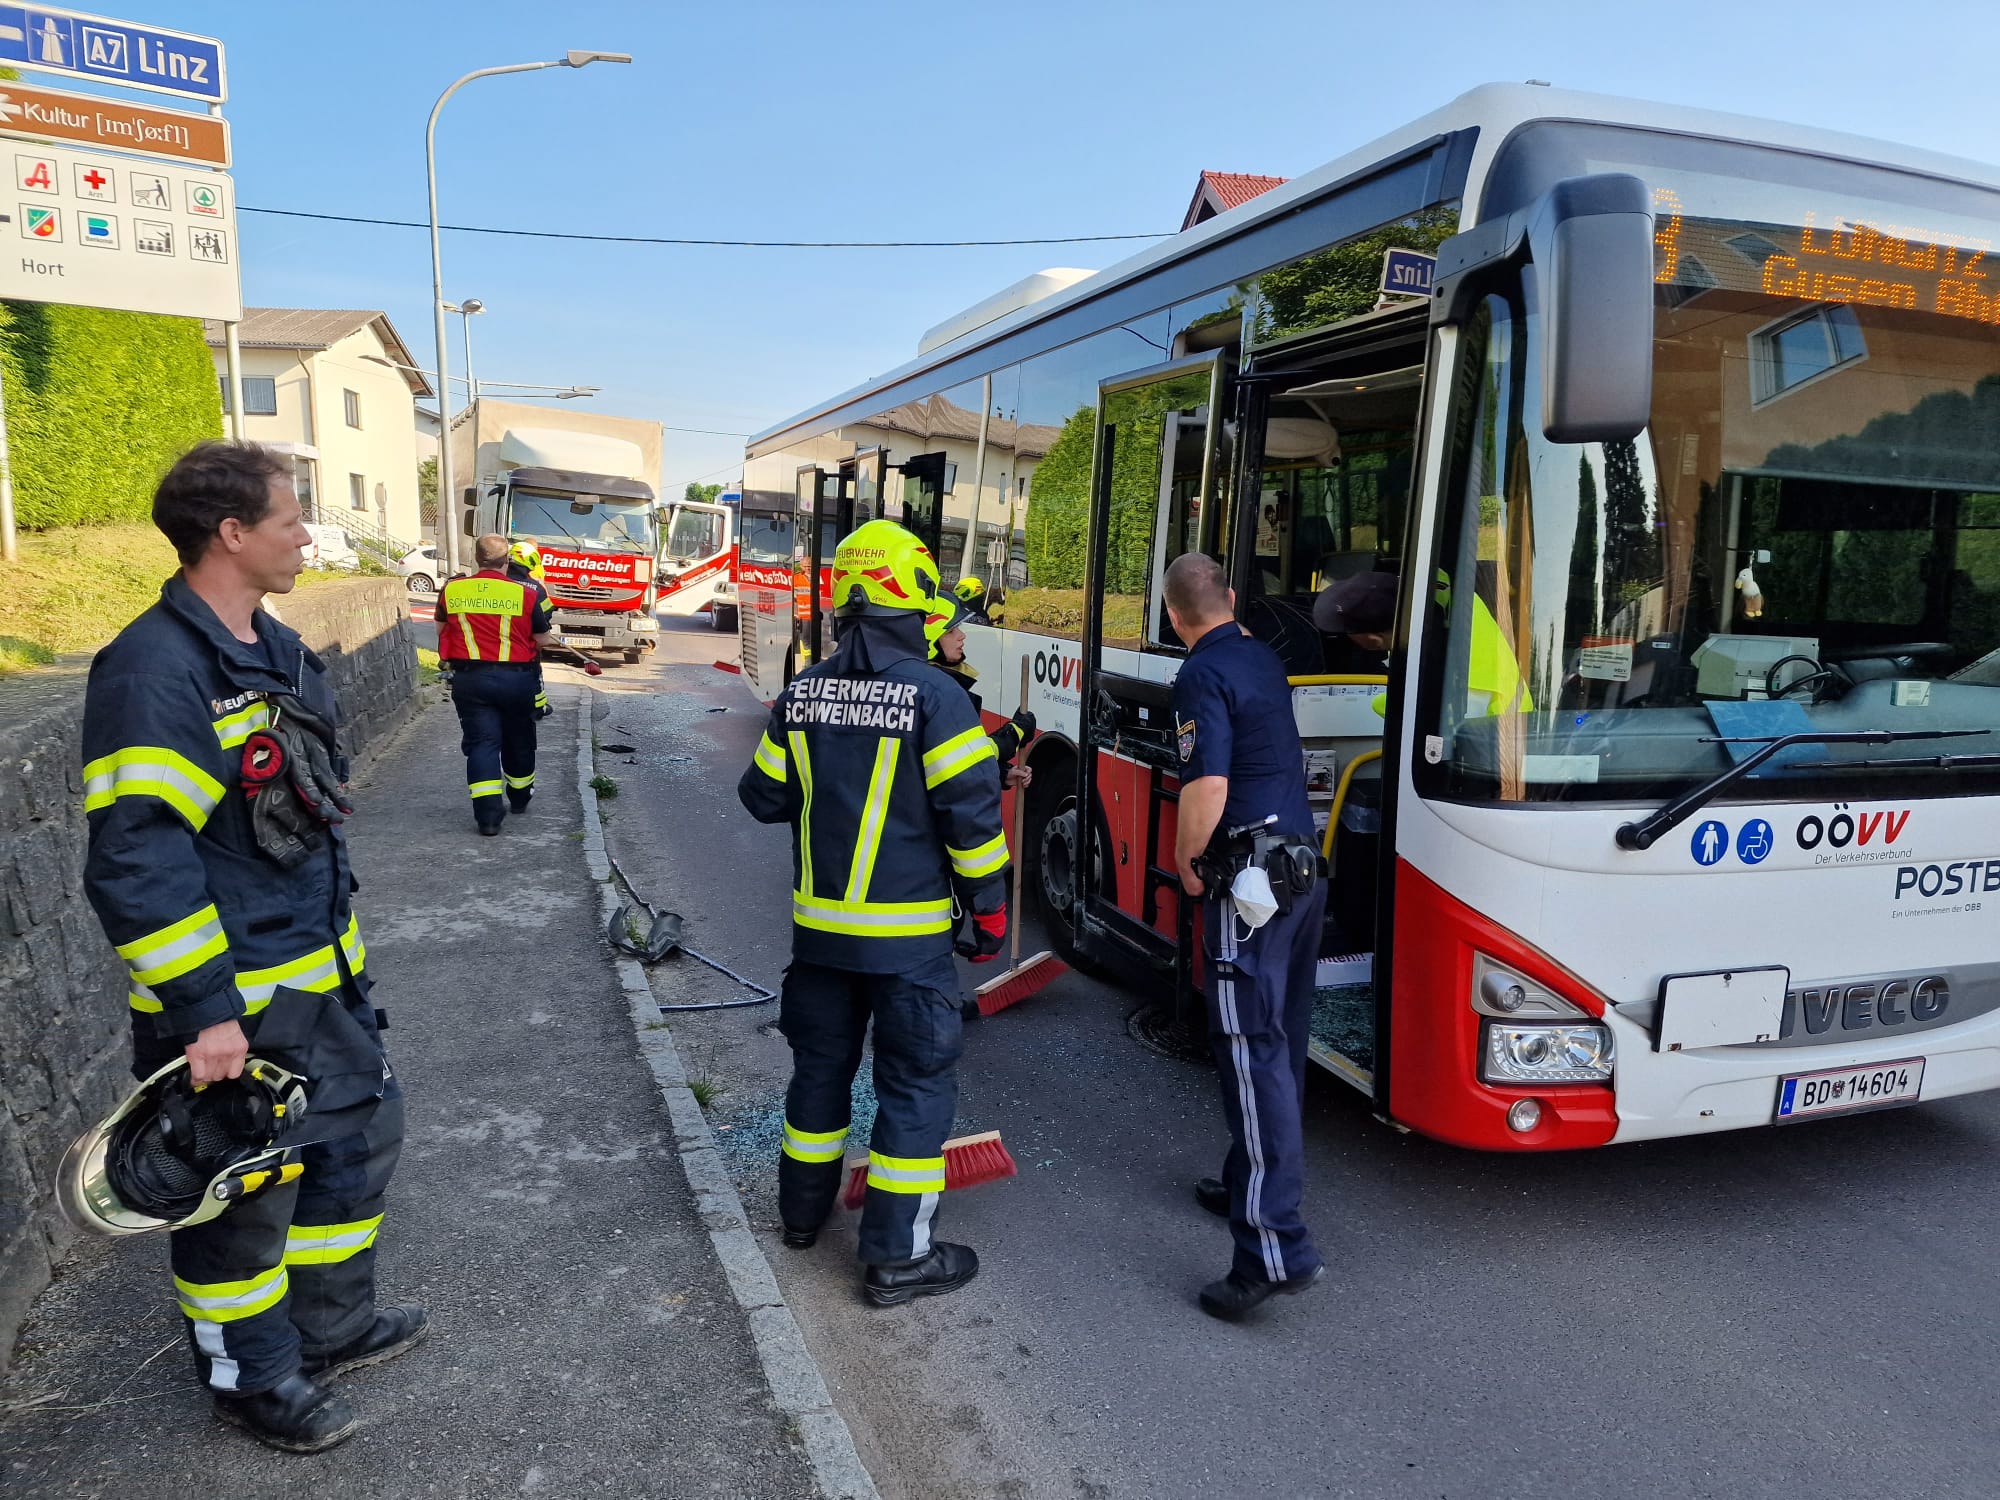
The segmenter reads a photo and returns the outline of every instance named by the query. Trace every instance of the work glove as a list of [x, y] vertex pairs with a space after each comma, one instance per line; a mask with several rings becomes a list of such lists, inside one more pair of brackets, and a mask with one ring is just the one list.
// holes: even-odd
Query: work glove
[[1037, 731], [1037, 722], [1034, 714], [1024, 706], [1016, 710], [1010, 721], [1018, 730], [1021, 741], [1025, 743], [1033, 738]]
[[289, 753], [288, 771], [291, 785], [304, 809], [321, 823], [338, 824], [354, 811], [343, 776], [333, 762], [338, 749], [333, 725], [291, 698], [273, 698], [271, 732]]
[[1008, 918], [1007, 908], [1003, 903], [996, 911], [970, 914], [971, 938], [961, 938], [955, 945], [956, 951], [974, 963], [989, 962], [999, 953], [1006, 939]]

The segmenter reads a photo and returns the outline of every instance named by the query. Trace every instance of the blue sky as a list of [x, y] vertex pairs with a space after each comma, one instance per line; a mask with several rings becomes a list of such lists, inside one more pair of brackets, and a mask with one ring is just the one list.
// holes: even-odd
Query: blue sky
[[[479, 80], [448, 104], [439, 131], [441, 217], [447, 222], [602, 233], [785, 239], [944, 239], [1174, 230], [1201, 168], [1297, 175], [1483, 81], [1524, 79], [1799, 121], [2000, 162], [2000, 122], [1990, 107], [2000, 7], [1690, 0], [1665, 8], [1617, 0], [1366, 5], [1337, 0], [840, 3], [505, 3], [164, 0], [129, 17], [222, 38], [227, 50], [239, 204], [415, 220], [425, 217], [422, 129], [432, 100], [459, 73], [588, 47], [634, 53], [636, 63]], [[1105, 266], [1136, 247], [1107, 244], [940, 250], [768, 250], [588, 245], [446, 234], [446, 296], [487, 302], [472, 331], [480, 378], [602, 385], [596, 408], [686, 427], [751, 431], [908, 358], [922, 329], [1045, 265]], [[425, 365], [432, 362], [427, 236], [420, 230], [320, 224], [243, 214], [244, 295], [250, 304], [384, 308]], [[742, 439], [668, 432], [664, 471], [671, 495], [689, 478], [734, 478]]]

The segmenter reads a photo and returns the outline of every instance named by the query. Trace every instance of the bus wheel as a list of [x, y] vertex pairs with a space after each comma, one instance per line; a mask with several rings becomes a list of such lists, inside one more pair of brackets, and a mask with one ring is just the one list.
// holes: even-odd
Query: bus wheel
[[717, 604], [711, 607], [711, 627], [718, 631], [732, 633], [738, 630], [738, 607]]
[[[1084, 968], [1074, 940], [1073, 919], [1077, 891], [1076, 874], [1082, 854], [1076, 798], [1070, 794], [1057, 803], [1031, 806], [1025, 841], [1031, 863], [1023, 881], [1032, 887], [1050, 947], [1072, 968]], [[1015, 920], [1021, 920], [1023, 914], [1015, 913]]]

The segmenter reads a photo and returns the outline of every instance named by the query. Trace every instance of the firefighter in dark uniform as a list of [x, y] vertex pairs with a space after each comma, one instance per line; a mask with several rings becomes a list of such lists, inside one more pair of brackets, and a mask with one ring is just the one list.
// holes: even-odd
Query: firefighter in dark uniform
[[435, 611], [440, 656], [450, 673], [452, 697], [460, 720], [469, 791], [479, 834], [497, 835], [510, 808], [516, 815], [527, 811], [534, 787], [541, 648], [555, 643], [553, 613], [546, 594], [537, 584], [508, 576], [510, 544], [503, 535], [488, 533], [475, 541], [476, 574], [450, 580], [439, 593]]
[[743, 804], [760, 822], [792, 824], [794, 835], [793, 958], [784, 983], [780, 1024], [794, 1052], [779, 1167], [779, 1205], [787, 1245], [809, 1247], [831, 1209], [841, 1182], [853, 1080], [872, 1019], [877, 1114], [871, 1136], [859, 1247], [867, 1299], [886, 1306], [959, 1289], [978, 1271], [973, 1250], [932, 1236], [947, 1169], [942, 1149], [954, 1117], [961, 1022], [953, 936], [963, 912], [972, 936], [957, 949], [979, 963], [997, 955], [1005, 938], [1008, 852], [1001, 822], [996, 752], [966, 694], [929, 663], [925, 627], [939, 589], [936, 564], [917, 538], [893, 522], [876, 519], [839, 543], [832, 568], [838, 649], [788, 684], [738, 790]]
[[308, 1114], [330, 1119], [348, 1107], [363, 1128], [302, 1148], [303, 1176], [259, 1191], [218, 1218], [171, 1233], [169, 1258], [198, 1376], [213, 1394], [217, 1415], [281, 1450], [311, 1452], [334, 1446], [357, 1428], [352, 1409], [324, 1381], [412, 1347], [429, 1327], [423, 1307], [376, 1305], [374, 1246], [402, 1137], [403, 1099], [381, 1046], [382, 1013], [372, 1006], [344, 834], [346, 762], [335, 737], [338, 712], [324, 662], [259, 605], [266, 594], [291, 591], [308, 542], [287, 459], [251, 445], [213, 442], [184, 454], [157, 487], [152, 516], [184, 564], [152, 605], [96, 656], [88, 679], [82, 736], [88, 841], [83, 888], [128, 972], [135, 1075], [143, 1079], [184, 1054], [190, 1083], [202, 1088], [241, 1076], [252, 1041], [287, 1029], [340, 1054], [345, 1070], [314, 1077]]
[[1203, 965], [1211, 1035], [1232, 1142], [1221, 1179], [1202, 1179], [1195, 1192], [1202, 1205], [1229, 1218], [1235, 1249], [1229, 1273], [1200, 1291], [1201, 1308], [1216, 1317], [1238, 1319], [1274, 1293], [1301, 1291], [1320, 1279], [1325, 1266], [1301, 1217], [1301, 1112], [1325, 891], [1318, 874], [1302, 752], [1283, 663], [1269, 647], [1246, 634], [1235, 619], [1235, 598], [1218, 563], [1189, 553], [1170, 564], [1164, 582], [1170, 622], [1190, 651], [1173, 684], [1173, 705], [1182, 771], [1175, 856], [1185, 892], [1202, 897]]
[[[539, 548], [530, 541], [516, 541], [511, 545], [507, 570], [508, 576], [518, 581], [531, 583], [547, 592], [546, 571]], [[544, 719], [552, 715], [553, 710], [545, 691], [545, 682], [541, 661], [537, 660], [536, 689], [533, 701], [537, 719]]]

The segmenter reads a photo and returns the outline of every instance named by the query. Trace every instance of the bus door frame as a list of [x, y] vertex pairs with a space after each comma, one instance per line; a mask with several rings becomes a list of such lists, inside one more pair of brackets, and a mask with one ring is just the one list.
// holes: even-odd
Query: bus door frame
[[[1080, 856], [1076, 862], [1072, 922], [1075, 944], [1088, 951], [1105, 947], [1172, 975], [1171, 1040], [1193, 1047], [1205, 1028], [1203, 1004], [1193, 985], [1197, 903], [1181, 891], [1172, 849], [1161, 845], [1162, 807], [1178, 801], [1179, 761], [1172, 719], [1171, 684], [1104, 670], [1102, 664], [1110, 479], [1115, 467], [1117, 430], [1105, 420], [1107, 402], [1118, 394], [1206, 370], [1209, 376], [1201, 480], [1203, 541], [1214, 527], [1226, 349], [1214, 349], [1114, 376], [1099, 382], [1088, 532], [1076, 802]], [[1139, 868], [1143, 921], [1126, 913], [1104, 889], [1099, 871], [1118, 869], [1112, 850], [1099, 844], [1105, 824], [1098, 802], [1097, 755], [1113, 750], [1146, 766], [1149, 780], [1145, 846]], [[1172, 452], [1163, 448], [1147, 587], [1140, 623], [1140, 641], [1149, 642], [1162, 595], [1160, 530], [1173, 519], [1170, 490]], [[1174, 892], [1177, 921], [1171, 948], [1153, 926], [1159, 889], [1169, 884]]]
[[[903, 492], [893, 503], [898, 514], [895, 518], [924, 544], [942, 571], [941, 546], [945, 499], [955, 478], [956, 465], [944, 451], [916, 455], [895, 468], [904, 478]], [[912, 481], [917, 488], [919, 500], [915, 508], [909, 494]], [[922, 509], [913, 519], [912, 510], [927, 502], [927, 515]], [[884, 515], [889, 513], [889, 503], [885, 502]]]

